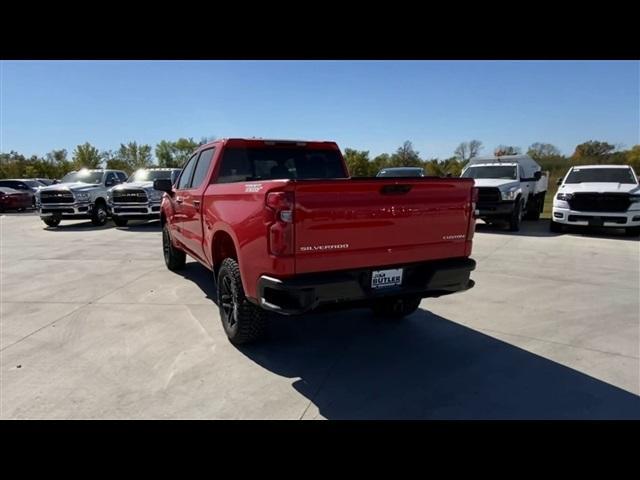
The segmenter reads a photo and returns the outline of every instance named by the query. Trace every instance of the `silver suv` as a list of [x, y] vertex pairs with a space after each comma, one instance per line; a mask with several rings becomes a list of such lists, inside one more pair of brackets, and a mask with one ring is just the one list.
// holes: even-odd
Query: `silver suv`
[[107, 197], [107, 191], [114, 186], [125, 181], [127, 177], [126, 173], [120, 170], [94, 169], [84, 169], [71, 172], [63, 177], [60, 183], [38, 189], [36, 196], [36, 206], [39, 216], [48, 227], [57, 227], [62, 219], [90, 219], [94, 225], [99, 226], [104, 225], [108, 220]]
[[182, 169], [176, 168], [144, 168], [137, 171], [124, 183], [112, 188], [108, 193], [108, 207], [115, 224], [119, 226], [126, 226], [129, 220], [151, 220], [160, 218], [160, 206], [164, 192], [154, 189], [153, 182], [157, 179], [169, 179], [174, 183]]

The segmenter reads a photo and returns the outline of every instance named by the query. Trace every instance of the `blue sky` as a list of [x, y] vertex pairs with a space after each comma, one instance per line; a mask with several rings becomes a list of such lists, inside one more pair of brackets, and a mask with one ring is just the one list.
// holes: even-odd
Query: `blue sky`
[[394, 151], [404, 140], [411, 140], [423, 158], [450, 157], [459, 142], [479, 138], [485, 147], [482, 153], [489, 154], [497, 144], [517, 145], [525, 149], [533, 142], [549, 142], [569, 155], [577, 144], [594, 138], [627, 147], [640, 143], [640, 62], [632, 61], [19, 61], [1, 61], [0, 150], [42, 155], [53, 149], [65, 148], [71, 153], [75, 145], [89, 141], [101, 150], [118, 148], [121, 142], [136, 141], [153, 145], [163, 139], [247, 136], [335, 140], [343, 148], [368, 149], [372, 155]]

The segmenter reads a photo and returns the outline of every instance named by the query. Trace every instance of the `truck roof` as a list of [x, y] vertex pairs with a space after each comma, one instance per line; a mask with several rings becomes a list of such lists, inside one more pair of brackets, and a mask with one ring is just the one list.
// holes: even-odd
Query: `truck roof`
[[470, 165], [469, 166], [469, 167], [490, 166], [515, 166], [519, 164], [515, 162], [483, 162], [481, 163], [474, 163]]
[[578, 168], [583, 169], [589, 169], [608, 168], [606, 169], [614, 168], [618, 168], [622, 169], [627, 168], [631, 168], [631, 166], [629, 165], [622, 165], [618, 164], [614, 165], [598, 164], [596, 165], [574, 165], [573, 167], [574, 169]]
[[481, 156], [472, 158], [468, 163], [468, 166], [480, 164], [518, 164], [534, 168], [541, 169], [540, 165], [532, 158], [528, 155], [505, 155], [501, 156]]
[[226, 138], [217, 139], [202, 145], [198, 149], [218, 144], [222, 144], [240, 146], [249, 146], [253, 147], [278, 144], [283, 145], [289, 144], [299, 146], [306, 146], [318, 148], [338, 148], [336, 142], [332, 141], [317, 140], [275, 139], [256, 137], [247, 138], [233, 137], [224, 137]]

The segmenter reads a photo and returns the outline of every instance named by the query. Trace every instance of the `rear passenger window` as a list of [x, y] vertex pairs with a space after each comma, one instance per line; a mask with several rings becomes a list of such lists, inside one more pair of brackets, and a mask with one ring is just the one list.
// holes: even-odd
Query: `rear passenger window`
[[193, 172], [197, 157], [197, 153], [190, 158], [190, 159], [185, 166], [178, 182], [177, 189], [184, 189], [189, 188], [191, 181], [192, 174]]
[[202, 151], [198, 160], [193, 177], [191, 184], [191, 188], [197, 188], [201, 186], [205, 179], [209, 170], [209, 169], [215, 148], [211, 148]]
[[291, 148], [274, 147], [256, 148], [228, 147], [224, 150], [217, 183], [227, 183], [276, 179], [324, 179], [347, 178], [339, 152], [335, 150], [325, 149]]

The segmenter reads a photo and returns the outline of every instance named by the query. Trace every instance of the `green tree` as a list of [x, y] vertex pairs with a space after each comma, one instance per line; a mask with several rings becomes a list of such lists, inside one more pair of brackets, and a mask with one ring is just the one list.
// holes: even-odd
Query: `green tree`
[[498, 145], [494, 151], [494, 155], [496, 156], [513, 155], [517, 155], [521, 153], [521, 151], [520, 147], [503, 145]]
[[165, 140], [163, 140], [157, 144], [155, 148], [155, 155], [159, 166], [164, 167], [175, 167], [177, 166], [174, 161], [173, 143]]
[[573, 159], [577, 161], [584, 160], [588, 160], [600, 163], [607, 160], [611, 153], [615, 150], [615, 146], [607, 142], [595, 141], [591, 140], [583, 143], [576, 146], [573, 156]]
[[82, 168], [99, 168], [102, 158], [97, 148], [93, 146], [87, 141], [85, 144], [79, 145], [74, 149], [72, 160], [72, 165], [73, 169], [78, 170]]
[[547, 158], [560, 156], [560, 152], [558, 148], [553, 145], [548, 143], [544, 143], [536, 142], [531, 145], [527, 151], [527, 155], [537, 161]]
[[113, 157], [106, 162], [112, 165], [120, 165], [120, 169], [123, 169], [132, 172], [138, 169], [147, 167], [152, 164], [151, 153], [151, 146], [147, 145], [138, 145], [137, 142], [130, 142], [127, 144], [121, 144], [120, 147]]
[[472, 141], [460, 143], [454, 152], [455, 156], [459, 161], [466, 162], [478, 155], [480, 151], [483, 147], [481, 141], [477, 140], [470, 140]]
[[0, 154], [0, 178], [19, 178], [26, 166], [26, 158], [21, 154], [11, 150], [9, 153], [4, 153]]
[[636, 174], [640, 175], [640, 144], [634, 146], [626, 152], [626, 163], [632, 166], [636, 173]]
[[43, 174], [44, 178], [59, 179], [63, 177], [67, 173], [72, 170], [72, 164], [68, 159], [67, 149], [60, 149], [58, 150], [53, 150], [45, 155], [45, 159], [47, 166], [46, 170]]
[[437, 159], [432, 159], [424, 162], [423, 167], [427, 176], [435, 176], [439, 177], [445, 175], [445, 172], [440, 163]]
[[127, 161], [119, 155], [119, 153], [110, 150], [103, 152], [103, 157], [106, 163], [106, 168], [118, 170], [122, 170], [130, 174], [132, 171]]
[[389, 167], [391, 164], [391, 159], [388, 153], [384, 153], [377, 156], [370, 162], [369, 169], [369, 176], [376, 176], [378, 172], [382, 169]]
[[191, 138], [181, 138], [174, 142], [163, 140], [156, 145], [155, 153], [159, 166], [166, 167], [182, 167], [194, 151], [201, 145], [209, 141], [205, 138], [201, 139], [201, 143], [195, 141]]
[[419, 151], [414, 150], [413, 146], [411, 142], [407, 140], [396, 151], [391, 157], [390, 163], [392, 167], [415, 167], [422, 166], [422, 162], [419, 156]]
[[347, 165], [350, 176], [355, 177], [363, 177], [370, 176], [370, 170], [369, 151], [360, 151], [348, 148], [344, 152], [344, 158]]

